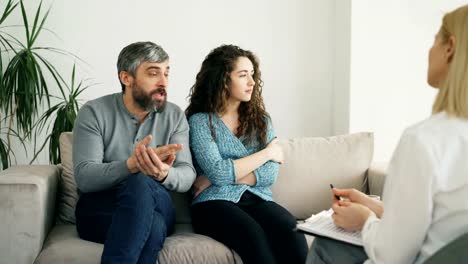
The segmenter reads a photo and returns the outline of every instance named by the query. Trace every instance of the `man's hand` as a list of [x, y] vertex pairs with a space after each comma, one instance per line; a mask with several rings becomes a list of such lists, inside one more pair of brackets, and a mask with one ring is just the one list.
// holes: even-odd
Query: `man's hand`
[[196, 197], [202, 192], [210, 186], [212, 185], [212, 184], [206, 176], [202, 175], [200, 176], [198, 176], [192, 186], [192, 191], [195, 199], [195, 197]]
[[143, 173], [149, 176], [153, 177], [158, 181], [163, 181], [167, 177], [169, 170], [176, 158], [175, 154], [170, 154], [164, 162], [160, 159], [153, 148], [148, 148], [145, 146], [140, 146], [135, 149], [136, 163], [139, 170]]
[[378, 218], [381, 218], [382, 215], [384, 210], [384, 206], [382, 202], [378, 200], [370, 198], [365, 194], [355, 189], [341, 189], [333, 188], [332, 191], [333, 193], [332, 198], [334, 203], [338, 202], [337, 198], [336, 200], [335, 194], [341, 197], [347, 198], [350, 202], [359, 204], [364, 206], [368, 208], [375, 213]]
[[347, 201], [337, 201], [332, 206], [334, 213], [332, 216], [335, 225], [344, 229], [347, 231], [357, 231], [362, 229], [365, 223], [369, 217], [372, 213], [370, 209], [360, 204]]
[[181, 150], [182, 150], [182, 144], [169, 144], [167, 145], [159, 146], [156, 148], [152, 148], [157, 156], [164, 162], [172, 155], [174, 155]]
[[142, 146], [147, 146], [151, 141], [152, 137], [153, 136], [149, 135], [142, 140], [138, 142], [134, 149], [133, 155], [127, 159], [127, 166], [131, 173], [135, 173], [139, 172], [139, 170], [137, 166], [137, 159], [135, 154], [136, 150]]
[[156, 148], [146, 147], [151, 142], [152, 136], [148, 135], [135, 146], [133, 155], [127, 160], [127, 165], [132, 173], [135, 173], [139, 171], [145, 174], [154, 178], [159, 181], [163, 181], [167, 177], [169, 170], [176, 158], [176, 153], [182, 149], [182, 144], [170, 144], [162, 146]]

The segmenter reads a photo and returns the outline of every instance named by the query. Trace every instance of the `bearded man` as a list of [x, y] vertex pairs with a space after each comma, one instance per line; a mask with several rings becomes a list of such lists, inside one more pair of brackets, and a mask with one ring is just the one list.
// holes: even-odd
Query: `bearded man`
[[76, 225], [79, 236], [83, 239], [104, 244], [101, 263], [155, 263], [166, 238], [174, 229], [175, 212], [169, 191], [185, 192], [189, 190], [195, 178], [195, 173], [189, 148], [189, 127], [183, 111], [176, 105], [167, 101], [167, 90], [169, 74], [169, 56], [160, 46], [151, 42], [138, 42], [129, 45], [120, 52], [117, 63], [118, 75], [122, 88], [122, 92], [104, 96], [86, 103], [80, 110], [74, 128], [73, 153], [74, 173], [80, 196], [76, 208]]

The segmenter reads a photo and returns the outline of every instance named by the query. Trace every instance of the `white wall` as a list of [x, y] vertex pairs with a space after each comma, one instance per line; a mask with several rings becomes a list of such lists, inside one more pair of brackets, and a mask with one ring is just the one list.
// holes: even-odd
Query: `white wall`
[[[187, 104], [186, 97], [204, 57], [213, 48], [224, 43], [232, 43], [254, 51], [260, 58], [264, 82], [264, 97], [267, 109], [271, 113], [279, 136], [283, 138], [302, 136], [325, 136], [366, 130], [375, 132], [375, 161], [388, 160], [404, 128], [430, 115], [435, 91], [426, 84], [427, 54], [444, 13], [467, 2], [459, 0], [395, 0], [391, 1], [359, 0], [352, 1], [342, 0], [294, 0], [222, 1], [218, 0], [192, 1], [155, 1], [151, 0], [121, 1], [102, 0], [60, 1], [44, 0], [45, 6], [53, 5], [46, 26], [57, 34], [60, 39], [51, 34], [43, 34], [41, 44], [62, 48], [74, 53], [88, 63], [79, 67], [81, 78], [92, 78], [97, 84], [82, 95], [84, 101], [120, 90], [115, 65], [118, 53], [126, 44], [141, 40], [150, 40], [162, 45], [171, 57], [170, 100], [185, 108]], [[54, 58], [68, 72], [71, 62]], [[28, 8], [32, 9], [39, 0], [28, 0]], [[19, 163], [26, 163], [28, 159], [19, 152]], [[37, 162], [42, 163], [48, 161], [44, 154]], [[15, 25], [21, 23], [17, 17], [10, 20]]]
[[[264, 82], [264, 97], [267, 109], [272, 116], [278, 135], [283, 138], [302, 136], [326, 136], [334, 133], [335, 118], [347, 119], [347, 107], [337, 116], [333, 110], [336, 99], [334, 91], [335, 39], [342, 36], [335, 34], [334, 27], [349, 24], [347, 20], [335, 15], [340, 12], [349, 12], [340, 4], [335, 5], [335, 1], [286, 0], [232, 1], [207, 0], [201, 1], [160, 1], [148, 0], [126, 1], [104, 0], [57, 1], [45, 0], [45, 7], [53, 5], [46, 26], [61, 38], [46, 33], [40, 40], [41, 44], [62, 48], [76, 54], [89, 64], [79, 68], [81, 78], [92, 78], [97, 84], [81, 95], [85, 101], [120, 90], [115, 66], [118, 54], [124, 46], [134, 41], [149, 40], [162, 45], [171, 56], [171, 81], [169, 89], [169, 99], [184, 108], [188, 105], [186, 98], [203, 59], [210, 50], [224, 43], [232, 43], [253, 51], [259, 56]], [[57, 57], [56, 60], [66, 72], [71, 70], [70, 62]], [[25, 1], [30, 11], [37, 4], [37, 0]], [[46, 159], [44, 154], [37, 162], [44, 163]], [[19, 155], [20, 164], [28, 160]], [[11, 20], [19, 23], [18, 17]]]
[[339, 0], [335, 2], [335, 12], [334, 16], [335, 20], [333, 45], [335, 46], [333, 61], [333, 78], [332, 101], [330, 107], [332, 115], [332, 134], [334, 135], [345, 134], [349, 132], [350, 121], [349, 117], [350, 105], [350, 79], [351, 39], [351, 1], [342, 1]]
[[375, 132], [375, 149], [374, 160], [381, 161], [389, 160], [401, 134], [406, 127], [429, 116], [436, 91], [426, 83], [426, 78], [428, 51], [439, 28], [443, 14], [467, 2], [466, 1], [452, 0], [396, 0], [388, 1], [360, 0], [352, 2], [351, 21], [351, 62], [350, 85], [350, 132], [366, 130]]

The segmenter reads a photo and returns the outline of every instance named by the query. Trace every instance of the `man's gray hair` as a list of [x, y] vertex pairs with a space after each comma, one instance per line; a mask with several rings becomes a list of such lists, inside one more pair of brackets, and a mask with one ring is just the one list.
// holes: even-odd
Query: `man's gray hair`
[[[135, 76], [137, 68], [144, 62], [154, 62], [158, 63], [163, 62], [169, 59], [169, 57], [165, 50], [160, 46], [152, 42], [137, 42], [131, 44], [127, 46], [120, 52], [117, 63], [118, 75], [123, 71], [129, 72], [133, 76]], [[122, 91], [125, 91], [125, 86], [121, 81]], [[120, 82], [120, 76], [119, 79]]]

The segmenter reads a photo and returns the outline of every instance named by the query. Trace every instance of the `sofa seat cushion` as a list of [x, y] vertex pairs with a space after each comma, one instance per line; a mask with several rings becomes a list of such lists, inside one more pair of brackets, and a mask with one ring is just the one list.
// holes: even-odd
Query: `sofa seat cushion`
[[[190, 225], [176, 225], [176, 232], [166, 239], [163, 249], [160, 253], [158, 260], [160, 264], [169, 263], [177, 264], [190, 263], [242, 263], [240, 257], [233, 251], [211, 238], [193, 233]], [[42, 251], [34, 263], [39, 264], [60, 263], [75, 264], [99, 264], [104, 245], [83, 240], [78, 237], [75, 225], [58, 225], [53, 228], [44, 244]]]

